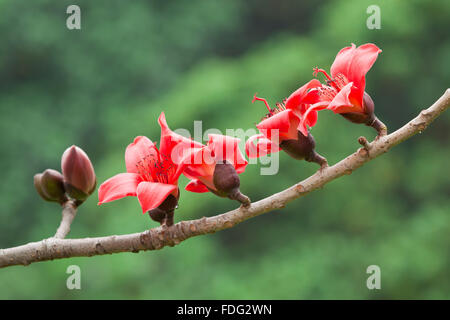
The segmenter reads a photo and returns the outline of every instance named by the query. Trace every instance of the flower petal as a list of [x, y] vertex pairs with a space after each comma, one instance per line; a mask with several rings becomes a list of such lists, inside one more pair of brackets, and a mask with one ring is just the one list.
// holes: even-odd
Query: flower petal
[[193, 179], [186, 185], [185, 190], [192, 192], [199, 193], [204, 193], [209, 192], [209, 190], [206, 185], [201, 182], [201, 181], [197, 179]]
[[193, 139], [184, 137], [174, 132], [169, 128], [165, 118], [164, 112], [162, 112], [159, 117], [158, 121], [161, 128], [160, 149], [160, 153], [165, 157], [170, 159], [175, 164], [180, 164], [189, 150], [193, 148], [200, 148], [204, 146], [204, 145], [193, 140]]
[[363, 107], [359, 103], [355, 98], [354, 99], [352, 93], [354, 89], [352, 81], [342, 88], [330, 103], [327, 108], [331, 110], [336, 113], [343, 113], [354, 112], [363, 113], [364, 111]]
[[216, 162], [214, 158], [211, 154], [211, 149], [204, 147], [200, 149], [191, 149], [190, 153], [184, 158], [183, 163], [185, 166], [183, 173], [185, 175], [189, 178], [191, 177], [212, 176]]
[[167, 184], [155, 182], [141, 182], [137, 188], [137, 196], [140, 204], [142, 208], [144, 214], [148, 211], [152, 209], [156, 208], [173, 192], [178, 190], [177, 185], [171, 184]]
[[317, 114], [317, 110], [314, 110], [310, 112], [307, 117], [305, 116], [304, 122], [307, 126], [312, 127], [317, 123], [318, 116]]
[[278, 143], [284, 140], [289, 139], [297, 139], [297, 129], [300, 119], [292, 110], [288, 109], [273, 115], [257, 124], [257, 128], [269, 139], [273, 140], [273, 135], [278, 133], [279, 140]]
[[138, 168], [140, 163], [142, 163], [142, 160], [151, 157], [156, 157], [158, 160], [158, 151], [155, 145], [151, 140], [144, 136], [139, 136], [134, 139], [134, 142], [128, 145], [126, 149], [125, 156], [125, 160], [127, 172], [132, 173], [137, 173], [139, 172]]
[[[274, 143], [270, 140], [266, 138], [263, 134], [252, 135], [247, 141], [246, 144], [246, 153], [249, 158], [258, 158], [266, 155], [272, 153], [281, 151], [279, 145]], [[254, 143], [255, 139], [257, 141], [256, 146]]]
[[298, 129], [304, 136], [308, 136], [308, 131], [307, 126], [311, 127], [314, 126], [317, 121], [317, 111], [321, 110], [326, 109], [329, 104], [329, 101], [321, 101], [308, 107], [299, 124]]
[[139, 175], [134, 173], [121, 173], [114, 176], [107, 180], [99, 187], [98, 194], [99, 200], [98, 205], [108, 202], [116, 200], [128, 196], [136, 196], [136, 191], [141, 179]]
[[349, 82], [353, 82], [353, 84], [359, 91], [353, 93], [356, 97], [360, 105], [362, 105], [362, 100], [365, 89], [365, 76], [376, 60], [379, 53], [383, 51], [371, 42], [357, 47], [353, 43], [351, 47], [343, 48], [337, 55], [331, 67], [330, 72], [334, 79], [339, 72], [347, 78]]
[[244, 157], [239, 149], [239, 145], [240, 139], [224, 135], [216, 134], [208, 134], [209, 139], [207, 145], [207, 146], [211, 151], [212, 155], [216, 161], [220, 161], [225, 160], [232, 164], [238, 174], [244, 172], [248, 162]]
[[211, 189], [215, 189], [213, 181], [213, 176], [215, 168], [216, 161], [211, 154], [211, 150], [207, 147], [199, 149], [195, 149], [191, 151], [190, 160], [183, 160], [186, 164], [183, 173], [188, 179], [193, 180], [200, 180], [203, 184], [207, 185]]
[[315, 101], [309, 101], [311, 100], [305, 101], [306, 97], [310, 98], [311, 96], [312, 95], [308, 95], [310, 89], [318, 87], [321, 87], [321, 83], [317, 79], [313, 79], [292, 93], [287, 99], [285, 103], [285, 107], [288, 109], [293, 109], [294, 111], [300, 107], [300, 105], [306, 103], [311, 104], [317, 102]]
[[306, 110], [306, 111], [299, 124], [297, 128], [305, 137], [308, 136], [308, 127], [313, 127], [317, 122], [318, 117], [317, 108], [315, 109], [311, 109], [311, 107]]

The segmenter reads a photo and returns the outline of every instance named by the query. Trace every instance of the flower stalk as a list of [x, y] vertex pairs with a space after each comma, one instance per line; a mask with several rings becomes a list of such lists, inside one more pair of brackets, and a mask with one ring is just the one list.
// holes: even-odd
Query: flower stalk
[[60, 224], [54, 236], [54, 238], [60, 239], [64, 239], [70, 231], [70, 227], [76, 215], [78, 205], [72, 200], [68, 200], [61, 206], [63, 206], [62, 215], [62, 219]]

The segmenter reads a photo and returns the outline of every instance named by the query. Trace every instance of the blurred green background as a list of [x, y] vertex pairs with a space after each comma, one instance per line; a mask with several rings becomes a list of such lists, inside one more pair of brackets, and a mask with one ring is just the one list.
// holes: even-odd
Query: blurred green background
[[[383, 51], [367, 77], [367, 89], [376, 103], [376, 114], [394, 131], [441, 96], [450, 83], [450, 1], [410, 0], [371, 1], [203, 0], [179, 1], [50, 1], [0, 0], [0, 135], [2, 151], [0, 161], [0, 249], [52, 236], [61, 220], [59, 207], [41, 200], [33, 188], [33, 175], [47, 168], [60, 169], [60, 155], [72, 143], [84, 148], [94, 164], [99, 183], [124, 170], [124, 149], [137, 134], [159, 142], [158, 114], [164, 110], [171, 128], [193, 128], [193, 120], [203, 120], [203, 129], [253, 128], [265, 113], [264, 105], [250, 102], [255, 91], [272, 103], [279, 101], [310, 79], [315, 65], [328, 70], [337, 52], [346, 45], [375, 42]], [[269, 213], [216, 234], [189, 239], [178, 246], [157, 251], [60, 260], [0, 269], [0, 298], [51, 299], [244, 299], [367, 299], [450, 298], [450, 220], [449, 135], [450, 113], [445, 113], [425, 131], [350, 175], [327, 184], [324, 188], [288, 205], [285, 209]], [[97, 192], [80, 209], [69, 237], [101, 236], [142, 231], [157, 225], [141, 212], [136, 198], [127, 198], [97, 208]], [[346, 121], [324, 110], [312, 132], [317, 142], [317, 150], [333, 164], [358, 148], [358, 136], [375, 137], [372, 129]], [[280, 170], [277, 176], [260, 176], [258, 165], [250, 165], [241, 178], [241, 190], [256, 201], [306, 178], [318, 168], [314, 163], [298, 162], [280, 152]], [[236, 207], [236, 203], [207, 194], [193, 194], [183, 190], [175, 220], [191, 219], [218, 214]], [[81, 6], [81, 30], [66, 29], [66, 7], [72, 3]], [[66, 289], [66, 267], [79, 264], [82, 273], [81, 290]], [[366, 289], [366, 268], [373, 264], [381, 267], [381, 290]], [[376, 3], [381, 9], [381, 30], [368, 30], [366, 7]], [[186, 183], [185, 178], [179, 181], [182, 189]]]

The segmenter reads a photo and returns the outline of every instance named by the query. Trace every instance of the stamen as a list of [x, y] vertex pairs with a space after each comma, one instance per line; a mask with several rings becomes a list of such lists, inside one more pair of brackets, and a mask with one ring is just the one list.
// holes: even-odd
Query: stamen
[[324, 74], [326, 78], [330, 81], [334, 81], [328, 74], [324, 69], [321, 69], [316, 67], [314, 68], [313, 69], [313, 76], [316, 77], [317, 77], [318, 73], [320, 73]]
[[164, 183], [168, 184], [176, 170], [176, 167], [170, 159], [166, 156], [161, 155], [158, 150], [156, 154], [150, 154], [141, 159], [136, 165], [137, 172], [143, 180], [148, 181]]
[[286, 108], [284, 104], [285, 103], [281, 103], [277, 102], [276, 104], [276, 108], [273, 110], [271, 111], [277, 111], [274, 113], [276, 113], [286, 110]]
[[318, 89], [319, 90], [319, 94], [322, 98], [326, 98], [326, 99], [331, 101], [336, 95], [337, 93], [335, 89], [331, 87], [325, 86], [323, 86]]
[[261, 101], [264, 103], [269, 111], [270, 114], [272, 114], [272, 110], [269, 105], [266, 99], [257, 97], [256, 94], [255, 94], [252, 101], [253, 104], [256, 100]]
[[[276, 114], [285, 110], [286, 110], [285, 104], [283, 103], [277, 102], [275, 108], [270, 110], [270, 113], [267, 114], [261, 119], [264, 120]], [[285, 101], [286, 99], [282, 100]]]
[[347, 78], [341, 73], [338, 73], [335, 77], [335, 84], [339, 90], [343, 88], [349, 82]]

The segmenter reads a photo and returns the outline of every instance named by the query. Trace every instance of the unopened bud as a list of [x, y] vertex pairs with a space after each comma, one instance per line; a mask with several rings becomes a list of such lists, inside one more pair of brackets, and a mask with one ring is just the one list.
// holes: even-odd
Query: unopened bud
[[241, 193], [239, 188], [240, 186], [240, 181], [239, 176], [236, 171], [233, 165], [226, 161], [221, 161], [216, 163], [214, 172], [213, 177], [213, 182], [216, 190], [210, 190], [217, 195], [239, 201], [245, 206], [250, 206], [250, 199], [246, 196]]
[[47, 201], [51, 201], [55, 202], [64, 203], [67, 199], [65, 195], [65, 191], [62, 174], [55, 170], [47, 169], [41, 174], [36, 174], [34, 177], [34, 185], [37, 191], [42, 198]]
[[38, 193], [44, 200], [48, 201], [52, 201], [43, 191], [42, 189], [41, 182], [42, 173], [41, 173], [34, 175], [34, 184], [35, 188]]
[[67, 194], [72, 198], [80, 201], [84, 201], [95, 190], [96, 180], [94, 169], [90, 160], [86, 153], [80, 148], [76, 146], [72, 146], [63, 153], [61, 163], [62, 172], [64, 177], [64, 184]]

